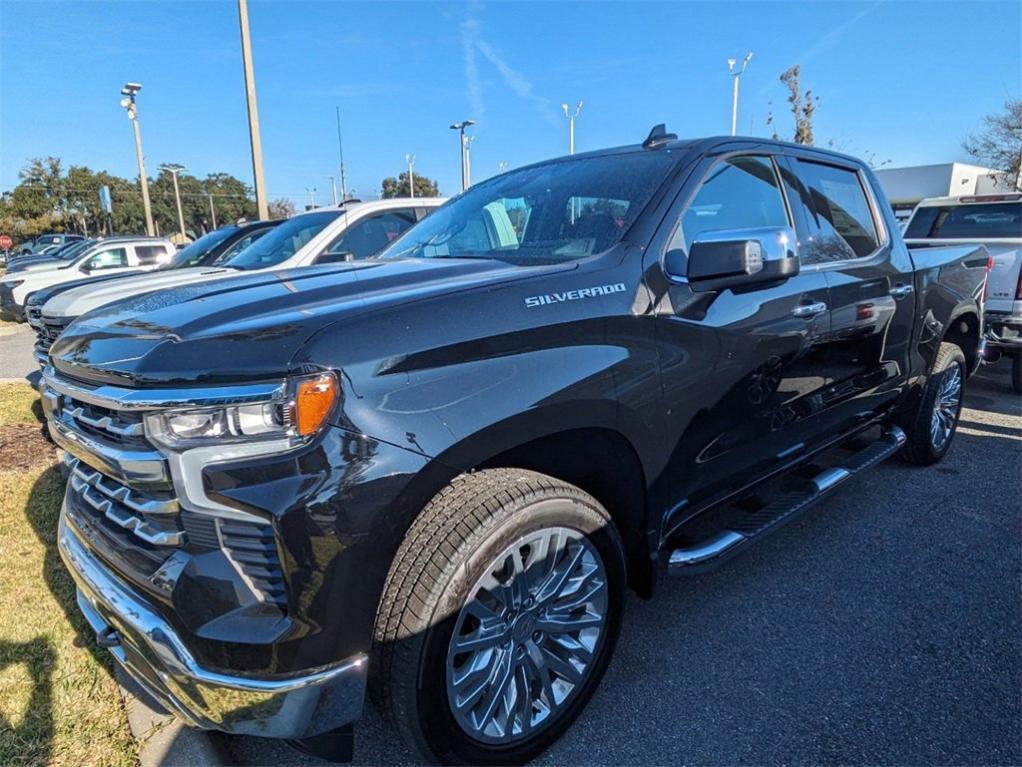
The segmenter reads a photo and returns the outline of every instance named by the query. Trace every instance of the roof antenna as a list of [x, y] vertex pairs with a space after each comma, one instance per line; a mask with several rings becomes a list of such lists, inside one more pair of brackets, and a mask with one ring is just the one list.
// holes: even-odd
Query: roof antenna
[[661, 123], [654, 126], [647, 137], [642, 144], [643, 148], [649, 149], [656, 148], [672, 141], [677, 140], [677, 134], [671, 133], [667, 133], [665, 124]]

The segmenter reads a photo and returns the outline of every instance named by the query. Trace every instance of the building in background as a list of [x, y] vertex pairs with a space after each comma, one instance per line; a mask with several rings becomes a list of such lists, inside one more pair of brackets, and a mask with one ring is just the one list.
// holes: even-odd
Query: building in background
[[925, 198], [997, 193], [1012, 189], [1006, 173], [992, 169], [965, 163], [952, 162], [948, 163], [897, 168], [886, 168], [875, 171], [876, 176], [885, 192], [899, 222], [904, 224], [919, 201]]

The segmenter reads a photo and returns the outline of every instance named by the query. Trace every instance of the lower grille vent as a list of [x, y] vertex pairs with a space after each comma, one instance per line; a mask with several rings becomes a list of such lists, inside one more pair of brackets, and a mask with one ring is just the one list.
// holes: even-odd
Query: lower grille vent
[[272, 526], [233, 521], [219, 520], [219, 527], [222, 544], [229, 557], [257, 591], [263, 595], [265, 601], [283, 607], [286, 603], [286, 594], [284, 578], [275, 543]]

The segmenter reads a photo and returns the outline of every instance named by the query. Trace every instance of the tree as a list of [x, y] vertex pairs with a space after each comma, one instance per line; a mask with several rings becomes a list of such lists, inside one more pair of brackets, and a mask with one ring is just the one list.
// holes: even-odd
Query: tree
[[[385, 178], [382, 183], [382, 197], [386, 199], [398, 197], [409, 197], [409, 187], [408, 172], [404, 171], [397, 178], [391, 177]], [[439, 193], [437, 182], [416, 173], [414, 175], [415, 197], [438, 197]]]
[[[812, 145], [814, 141], [813, 126], [813, 118], [819, 99], [808, 89], [802, 95], [800, 83], [800, 65], [794, 65], [780, 75], [780, 80], [788, 89], [789, 93], [788, 100], [794, 119], [794, 130], [793, 141], [799, 144]], [[772, 113], [769, 118], [769, 125], [773, 125]]]
[[970, 134], [962, 144], [965, 151], [988, 167], [1007, 172], [1010, 185], [1016, 188], [1022, 187], [1022, 178], [1020, 178], [1020, 159], [1022, 159], [1022, 99], [1009, 99], [1005, 102], [1003, 114], [986, 115], [983, 120], [984, 128], [979, 134]]
[[275, 200], [269, 201], [268, 206], [268, 212], [270, 219], [286, 219], [294, 216], [296, 212], [296, 208], [293, 202], [286, 198], [280, 198]]

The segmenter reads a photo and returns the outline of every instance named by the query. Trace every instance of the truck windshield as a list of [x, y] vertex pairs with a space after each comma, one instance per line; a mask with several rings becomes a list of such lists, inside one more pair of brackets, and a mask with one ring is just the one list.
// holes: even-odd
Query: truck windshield
[[520, 265], [538, 265], [577, 260], [606, 250], [618, 242], [666, 177], [675, 160], [668, 152], [641, 152], [559, 160], [499, 175], [475, 186], [436, 211], [387, 248], [378, 258], [480, 258], [501, 260]]
[[95, 244], [96, 240], [77, 240], [69, 243], [51, 254], [54, 257], [63, 260], [71, 260], [88, 248]]
[[278, 265], [292, 256], [328, 225], [343, 213], [337, 209], [301, 214], [281, 224], [233, 257], [226, 265], [232, 268], [244, 270], [264, 269]]
[[237, 226], [229, 226], [207, 233], [176, 253], [166, 265], [162, 266], [161, 270], [175, 269], [192, 267], [200, 265], [210, 252], [237, 230]]
[[997, 203], [968, 203], [955, 205], [922, 207], [917, 210], [908, 225], [905, 234], [906, 239], [959, 239], [975, 241], [1004, 238], [1017, 239], [1022, 238], [1022, 202], [1001, 202]]

